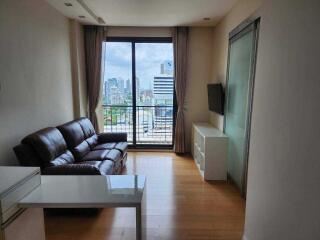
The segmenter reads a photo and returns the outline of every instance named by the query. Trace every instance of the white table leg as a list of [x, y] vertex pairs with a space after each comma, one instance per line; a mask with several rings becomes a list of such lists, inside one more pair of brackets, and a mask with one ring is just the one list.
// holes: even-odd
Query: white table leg
[[143, 198], [142, 199], [141, 204], [136, 207], [136, 239], [139, 240], [143, 240], [147, 239], [147, 216], [146, 197], [146, 189], [143, 194]]
[[136, 240], [142, 240], [142, 216], [141, 205], [136, 207]]

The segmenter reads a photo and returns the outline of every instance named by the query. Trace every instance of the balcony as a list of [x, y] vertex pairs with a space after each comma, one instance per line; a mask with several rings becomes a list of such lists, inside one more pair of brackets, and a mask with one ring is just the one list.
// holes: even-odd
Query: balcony
[[[103, 105], [104, 121], [104, 132], [126, 132], [128, 135], [128, 142], [132, 144], [135, 142], [138, 145], [172, 145], [173, 123], [173, 106], [135, 106], [136, 111], [135, 112], [133, 106], [127, 106]], [[136, 120], [134, 124], [133, 117], [134, 111]]]

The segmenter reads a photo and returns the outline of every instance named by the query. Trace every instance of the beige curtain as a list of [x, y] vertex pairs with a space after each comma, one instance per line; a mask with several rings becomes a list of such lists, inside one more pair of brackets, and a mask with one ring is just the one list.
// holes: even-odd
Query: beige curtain
[[174, 147], [174, 151], [177, 153], [185, 153], [186, 149], [185, 142], [185, 135], [184, 110], [184, 106], [186, 86], [187, 76], [187, 68], [188, 46], [188, 27], [175, 27], [173, 33], [174, 54], [175, 70], [175, 89], [177, 104], [177, 110], [175, 130]]
[[92, 123], [96, 131], [99, 132], [98, 119], [96, 112], [100, 98], [101, 82], [101, 68], [102, 48], [102, 44], [105, 39], [106, 35], [106, 31], [105, 27], [99, 26], [84, 26], [85, 46], [86, 71], [87, 88], [88, 100], [88, 116]]

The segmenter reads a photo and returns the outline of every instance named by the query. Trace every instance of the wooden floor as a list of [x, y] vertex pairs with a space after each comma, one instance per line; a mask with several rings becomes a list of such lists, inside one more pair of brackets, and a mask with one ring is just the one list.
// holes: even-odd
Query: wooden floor
[[[202, 180], [191, 157], [180, 157], [172, 153], [142, 152], [129, 152], [126, 174], [139, 174], [147, 176], [147, 239], [165, 239], [184, 240], [193, 239], [241, 240], [244, 224], [244, 213], [245, 203], [236, 189], [231, 185], [224, 183], [209, 183]], [[135, 240], [135, 213], [133, 209], [125, 208], [119, 209], [105, 209], [94, 215], [60, 215], [56, 216], [46, 215], [45, 219], [47, 240], [79, 240], [88, 239], [97, 240], [108, 239], [115, 240], [122, 239]]]

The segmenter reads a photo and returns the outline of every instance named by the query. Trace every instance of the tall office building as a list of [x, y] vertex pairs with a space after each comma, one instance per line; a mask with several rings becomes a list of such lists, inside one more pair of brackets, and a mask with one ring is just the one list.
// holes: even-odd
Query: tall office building
[[125, 94], [124, 80], [121, 78], [109, 78], [104, 82], [103, 91], [105, 102], [107, 104], [119, 104], [123, 103]]
[[170, 125], [170, 121], [172, 121], [173, 113], [173, 95], [174, 87], [173, 74], [172, 61], [164, 61], [160, 66], [160, 75], [154, 77], [153, 86], [153, 105], [156, 106], [154, 110], [154, 127], [159, 129], [164, 127]]
[[165, 105], [170, 103], [170, 100], [172, 103], [173, 95], [173, 89], [174, 85], [173, 78], [172, 76], [156, 76], [154, 77], [153, 86], [153, 94], [155, 102], [154, 101], [155, 105]]
[[123, 94], [124, 94], [125, 90], [124, 79], [123, 80], [120, 76], [118, 79], [117, 77], [117, 86], [119, 90], [120, 93]]
[[126, 81], [126, 86], [125, 90], [126, 94], [128, 94], [132, 92], [132, 86], [131, 81], [132, 80], [128, 79]]
[[171, 75], [173, 75], [173, 62], [169, 60], [167, 60], [162, 63], [161, 64], [161, 69], [160, 74]]

